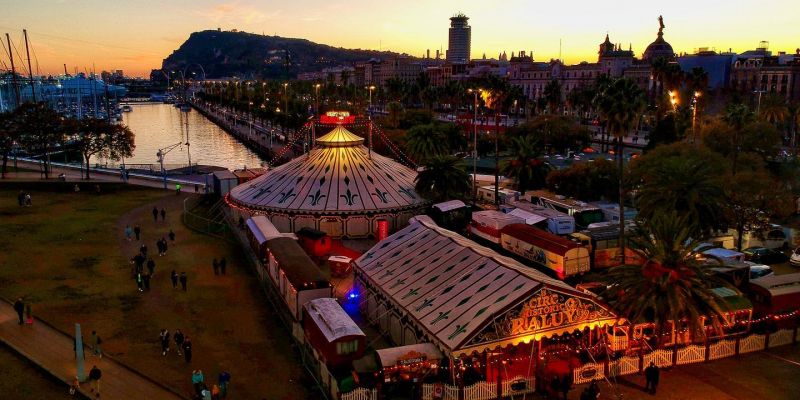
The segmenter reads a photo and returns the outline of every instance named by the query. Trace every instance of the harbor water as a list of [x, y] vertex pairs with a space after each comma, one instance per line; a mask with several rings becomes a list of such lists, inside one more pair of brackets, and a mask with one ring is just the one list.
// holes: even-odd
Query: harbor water
[[124, 159], [126, 164], [158, 164], [157, 151], [175, 146], [164, 157], [165, 167], [177, 167], [189, 165], [189, 155], [192, 164], [209, 165], [235, 169], [259, 167], [267, 161], [195, 110], [184, 112], [170, 104], [153, 103], [131, 104], [132, 111], [123, 113], [123, 123], [128, 126], [135, 135], [135, 149], [133, 157]]

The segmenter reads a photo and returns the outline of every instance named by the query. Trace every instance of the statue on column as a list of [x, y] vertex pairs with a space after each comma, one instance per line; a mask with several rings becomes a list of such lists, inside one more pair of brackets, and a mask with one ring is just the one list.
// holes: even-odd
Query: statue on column
[[660, 15], [658, 18], [659, 24], [660, 26], [658, 34], [659, 36], [663, 36], [663, 31], [665, 27], [663, 20], [663, 16]]

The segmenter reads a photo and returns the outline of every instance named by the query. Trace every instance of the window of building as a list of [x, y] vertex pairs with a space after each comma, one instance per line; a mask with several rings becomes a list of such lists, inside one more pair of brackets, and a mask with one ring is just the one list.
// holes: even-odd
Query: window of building
[[358, 351], [358, 341], [356, 340], [346, 342], [337, 342], [337, 354], [340, 355], [352, 354]]

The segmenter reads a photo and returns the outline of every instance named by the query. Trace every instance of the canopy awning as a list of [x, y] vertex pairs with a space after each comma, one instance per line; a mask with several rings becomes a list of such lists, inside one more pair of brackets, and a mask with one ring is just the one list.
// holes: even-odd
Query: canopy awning
[[395, 366], [399, 366], [434, 360], [441, 360], [443, 355], [433, 343], [421, 343], [412, 345], [389, 348], [376, 351], [381, 367]]

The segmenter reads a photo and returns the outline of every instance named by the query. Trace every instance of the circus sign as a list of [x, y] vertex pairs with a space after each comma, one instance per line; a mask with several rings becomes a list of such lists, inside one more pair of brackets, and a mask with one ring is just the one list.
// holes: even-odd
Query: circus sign
[[610, 317], [608, 311], [590, 301], [564, 295], [546, 290], [542, 290], [537, 295], [526, 302], [522, 307], [518, 315], [510, 319], [510, 335], [516, 335], [533, 333], [558, 329], [562, 327], [575, 326], [579, 324]]
[[355, 116], [351, 116], [349, 112], [345, 111], [329, 111], [324, 115], [320, 116], [320, 122], [324, 124], [350, 124], [355, 122]]

